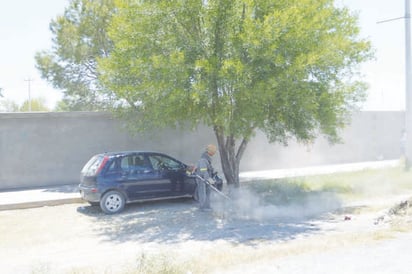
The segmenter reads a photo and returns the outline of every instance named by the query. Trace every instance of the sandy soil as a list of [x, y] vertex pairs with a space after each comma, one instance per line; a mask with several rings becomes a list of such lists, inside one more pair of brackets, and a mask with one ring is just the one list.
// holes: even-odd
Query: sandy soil
[[[264, 208], [274, 214], [259, 214], [246, 210], [224, 213], [223, 209], [229, 209], [227, 203], [219, 203], [214, 212], [200, 212], [193, 200], [181, 200], [129, 205], [123, 213], [116, 215], [104, 215], [98, 208], [83, 204], [75, 204], [19, 210], [0, 211], [0, 273], [196, 273], [412, 273], [412, 220], [408, 203], [404, 209], [394, 213], [393, 208], [407, 198], [403, 195], [349, 205], [330, 204], [322, 210], [306, 212], [304, 207], [293, 210], [306, 213], [291, 215], [278, 213], [288, 209]], [[256, 206], [251, 204], [249, 209]]]

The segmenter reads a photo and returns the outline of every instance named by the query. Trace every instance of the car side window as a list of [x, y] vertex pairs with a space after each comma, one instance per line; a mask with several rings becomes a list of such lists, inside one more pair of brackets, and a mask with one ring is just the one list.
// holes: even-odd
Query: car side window
[[129, 155], [122, 158], [120, 164], [122, 170], [126, 172], [128, 172], [132, 174], [137, 174], [141, 173], [146, 170], [150, 169], [150, 167], [145, 158], [144, 155]]
[[149, 166], [146, 162], [144, 155], [136, 155], [133, 160], [134, 162], [134, 167], [140, 169], [138, 168], [143, 169], [147, 169]]
[[154, 170], [161, 170], [165, 169], [172, 170], [177, 170], [181, 168], [182, 167], [181, 163], [178, 162], [171, 158], [160, 155], [152, 155], [148, 157], [152, 165]]
[[122, 171], [126, 172], [130, 171], [131, 161], [129, 156], [126, 156], [122, 158], [120, 162], [120, 167]]
[[117, 159], [113, 159], [110, 163], [107, 169], [106, 174], [111, 174], [118, 173], [120, 170], [119, 165]]

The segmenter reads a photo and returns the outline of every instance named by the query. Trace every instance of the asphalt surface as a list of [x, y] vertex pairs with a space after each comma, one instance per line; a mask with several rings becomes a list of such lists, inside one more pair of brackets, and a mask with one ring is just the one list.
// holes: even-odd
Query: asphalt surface
[[[61, 185], [63, 186], [48, 187], [32, 189], [20, 189], [0, 192], [0, 210], [9, 210], [58, 205], [63, 204], [84, 202], [81, 198], [77, 185]], [[399, 160], [389, 160], [385, 161], [367, 162], [334, 165], [315, 166], [303, 168], [282, 169], [246, 172], [240, 173], [240, 180], [243, 182], [259, 179], [266, 179], [304, 176], [320, 174], [328, 174], [338, 172], [346, 172], [365, 169], [388, 167], [393, 167], [399, 165]]]

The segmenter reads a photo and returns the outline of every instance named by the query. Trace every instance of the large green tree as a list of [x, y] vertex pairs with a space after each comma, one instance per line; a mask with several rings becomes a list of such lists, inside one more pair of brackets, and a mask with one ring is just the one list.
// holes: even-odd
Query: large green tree
[[98, 57], [104, 57], [109, 55], [112, 45], [107, 35], [107, 28], [114, 10], [113, 0], [71, 0], [63, 15], [56, 17], [50, 24], [50, 30], [52, 34], [52, 49], [36, 53], [36, 66], [41, 73], [42, 77], [52, 84], [56, 88], [62, 90], [64, 94], [63, 100], [63, 104], [67, 110], [91, 110], [104, 109], [112, 104], [112, 97], [110, 92], [102, 87], [99, 80], [99, 76], [96, 66]]
[[213, 128], [218, 143], [223, 171], [228, 184], [239, 186], [239, 165], [247, 145], [257, 130], [264, 132], [270, 142], [279, 142], [285, 144], [292, 139], [302, 142], [309, 142], [322, 133], [332, 141], [338, 140], [338, 129], [344, 126], [349, 114], [364, 98], [365, 85], [358, 81], [356, 76], [358, 64], [371, 58], [370, 43], [360, 37], [357, 19], [347, 8], [334, 6], [334, 0], [195, 0], [137, 1], [117, 1], [117, 12], [109, 29], [109, 35], [115, 46], [109, 57], [99, 60], [100, 71], [107, 88], [114, 91], [117, 97], [123, 99], [122, 110], [138, 129], [143, 129], [176, 126], [189, 126], [193, 128], [201, 123]]

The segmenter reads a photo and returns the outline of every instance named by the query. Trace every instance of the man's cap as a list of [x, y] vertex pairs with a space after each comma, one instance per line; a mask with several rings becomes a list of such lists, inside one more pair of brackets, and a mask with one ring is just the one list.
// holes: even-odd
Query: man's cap
[[206, 148], [206, 150], [207, 152], [212, 154], [216, 153], [217, 149], [215, 145], [211, 144], [209, 144]]

